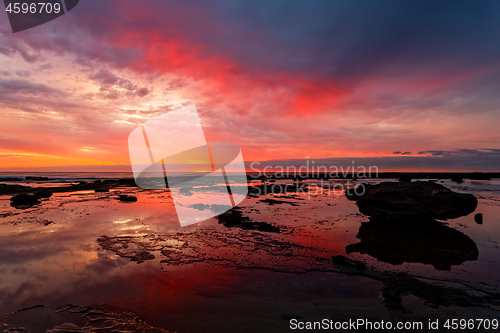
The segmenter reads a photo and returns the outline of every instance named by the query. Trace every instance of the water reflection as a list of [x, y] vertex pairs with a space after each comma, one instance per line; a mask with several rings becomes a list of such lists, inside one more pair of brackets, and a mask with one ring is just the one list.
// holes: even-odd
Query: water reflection
[[[480, 210], [485, 216], [485, 224], [477, 225], [471, 216], [459, 218], [452, 223], [459, 231], [439, 223], [423, 226], [383, 225], [365, 222], [354, 202], [335, 196], [293, 196], [249, 198], [242, 203], [242, 219], [277, 226], [281, 232], [266, 232], [254, 229], [228, 228], [214, 219], [180, 229], [170, 192], [129, 189], [112, 189], [107, 193], [81, 192], [59, 193], [28, 210], [16, 210], [11, 207], [9, 197], [0, 197], [0, 308], [4, 313], [40, 304], [58, 307], [68, 303], [100, 307], [107, 304], [132, 311], [149, 324], [181, 332], [220, 331], [220, 324], [231, 325], [226, 331], [245, 331], [240, 328], [253, 323], [257, 327], [246, 327], [249, 333], [263, 328], [265, 317], [280, 329], [285, 323], [275, 319], [289, 314], [306, 317], [305, 312], [314, 310], [322, 318], [328, 318], [332, 313], [349, 314], [352, 308], [357, 316], [379, 318], [387, 314], [385, 306], [376, 296], [381, 290], [380, 276], [401, 275], [401, 270], [416, 276], [455, 282], [459, 279], [479, 290], [485, 289], [496, 292], [500, 269], [497, 263], [500, 228], [500, 201], [498, 193], [489, 193], [489, 197], [480, 197]], [[386, 301], [393, 293], [401, 303], [400, 290], [425, 298], [429, 289], [435, 295], [435, 288], [418, 284], [414, 278], [387, 283], [384, 288]], [[367, 268], [363, 276], [345, 275], [330, 258], [345, 255], [344, 248], [350, 253], [349, 258], [363, 261]], [[414, 310], [422, 301], [410, 306], [412, 301], [405, 297], [404, 304], [411, 316], [419, 317]], [[116, 199], [121, 194], [138, 196], [137, 202], [125, 203]], [[440, 311], [460, 317], [455, 307]], [[209, 209], [213, 207], [197, 206], [193, 201], [193, 209]], [[476, 308], [470, 307], [463, 310], [468, 316]], [[489, 315], [482, 310], [475, 317], [484, 317]], [[202, 189], [195, 187], [192, 191], [202, 193]], [[201, 328], [199, 322], [206, 322], [208, 326]], [[394, 267], [405, 262], [414, 264]], [[191, 321], [194, 313], [199, 321]], [[478, 246], [482, 255], [478, 260]]]
[[407, 225], [404, 220], [397, 223], [388, 223], [366, 222], [362, 223], [357, 236], [360, 242], [346, 246], [346, 253], [358, 252], [362, 254], [367, 254], [381, 261], [400, 266], [403, 262], [429, 264], [438, 270], [450, 270], [452, 266], [462, 264], [466, 261], [474, 261], [478, 259], [478, 249], [476, 243], [464, 233], [437, 222], [417, 225]]

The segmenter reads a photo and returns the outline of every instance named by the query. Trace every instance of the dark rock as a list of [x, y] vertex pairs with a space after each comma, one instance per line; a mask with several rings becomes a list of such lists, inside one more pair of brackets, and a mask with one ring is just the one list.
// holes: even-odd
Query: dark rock
[[118, 178], [118, 183], [121, 185], [136, 186], [134, 178], [120, 178], [119, 180]]
[[101, 192], [109, 192], [109, 188], [95, 188], [94, 190], [96, 193]]
[[272, 199], [268, 198], [267, 198], [263, 200], [260, 200], [260, 202], [266, 203], [269, 205], [284, 204], [288, 204], [294, 206], [299, 206], [299, 204], [294, 202], [279, 200]]
[[32, 176], [26, 176], [25, 179], [26, 180], [41, 181], [45, 181], [50, 179], [48, 177]]
[[403, 182], [410, 183], [412, 180], [412, 178], [408, 176], [404, 176], [400, 178], [399, 181], [399, 182]]
[[34, 196], [38, 199], [45, 198], [49, 198], [54, 194], [51, 191], [47, 190], [42, 190], [34, 193]]
[[31, 194], [19, 194], [12, 197], [11, 197], [10, 201], [11, 201], [10, 205], [15, 208], [20, 209], [25, 209], [41, 203], [37, 198], [37, 197]]
[[25, 179], [13, 177], [0, 177], [0, 181], [22, 181]]
[[483, 217], [482, 213], [477, 213], [476, 215], [475, 213], [474, 220], [477, 224], [483, 224]]
[[137, 252], [134, 256], [130, 256], [131, 261], [136, 261], [137, 263], [141, 263], [145, 261], [155, 259], [155, 256], [152, 254], [146, 251], [140, 251], [142, 252]]
[[470, 214], [476, 209], [478, 201], [474, 195], [457, 193], [447, 188], [442, 185], [431, 182], [416, 181], [411, 183], [395, 182], [383, 182], [376, 185], [362, 184], [365, 190], [362, 194], [362, 189], [358, 189], [357, 193], [351, 190], [346, 191], [346, 197], [351, 200], [355, 200], [361, 213], [370, 216], [372, 220], [385, 220], [396, 219], [402, 221], [432, 221], [436, 219], [444, 220], [456, 218]]
[[490, 179], [489, 175], [482, 173], [473, 173], [470, 175], [470, 179], [473, 180], [491, 180], [491, 177]]
[[280, 233], [280, 228], [264, 222], [251, 222], [249, 217], [243, 216], [241, 211], [233, 208], [225, 213], [218, 215], [218, 223], [222, 224], [226, 227], [230, 228], [235, 227], [240, 228], [246, 230], [257, 230], [265, 232], [271, 232]]
[[463, 179], [461, 178], [452, 178], [451, 181], [456, 183], [459, 184], [463, 183]]
[[118, 196], [118, 200], [119, 200], [123, 202], [135, 202], [137, 201], [137, 197], [129, 195], [120, 195]]
[[346, 253], [358, 252], [362, 254], [367, 254], [381, 261], [396, 265], [406, 263], [420, 263], [433, 265], [436, 270], [450, 270], [452, 265], [459, 265], [467, 261], [474, 261], [478, 259], [478, 249], [474, 241], [460, 231], [448, 227], [440, 223], [420, 224], [422, 225], [398, 223], [394, 220], [392, 224], [384, 224], [373, 222], [362, 223], [357, 236], [360, 242], [346, 246]]
[[21, 192], [31, 192], [32, 190], [31, 186], [16, 185], [0, 184], [0, 194], [17, 194]]

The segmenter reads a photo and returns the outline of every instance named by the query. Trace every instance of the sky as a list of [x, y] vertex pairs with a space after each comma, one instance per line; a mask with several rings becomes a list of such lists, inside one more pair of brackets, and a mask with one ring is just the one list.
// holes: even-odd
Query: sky
[[272, 161], [273, 165], [309, 160], [323, 161], [329, 165], [351, 161], [378, 165], [381, 171], [500, 171], [500, 19], [500, 1], [356, 1], [243, 1], [83, 0], [69, 13], [43, 25], [13, 34], [5, 11], [0, 12], [0, 171], [37, 170], [131, 170], [126, 139], [133, 129], [154, 117], [183, 106], [196, 104], [207, 141], [226, 141], [239, 144], [245, 161]]

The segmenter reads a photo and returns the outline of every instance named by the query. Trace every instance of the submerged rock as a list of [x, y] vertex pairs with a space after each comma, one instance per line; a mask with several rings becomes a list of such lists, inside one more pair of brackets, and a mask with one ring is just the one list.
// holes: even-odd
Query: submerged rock
[[12, 197], [11, 197], [10, 201], [11, 201], [10, 205], [15, 208], [20, 209], [26, 209], [41, 203], [35, 195], [29, 194], [19, 194]]
[[130, 236], [112, 237], [102, 235], [97, 240], [97, 242], [103, 249], [115, 252], [119, 257], [127, 258], [138, 263], [142, 263], [156, 258], [152, 252], [162, 249], [162, 246], [158, 247], [159, 243], [163, 242], [163, 239], [151, 235], [147, 235], [142, 237], [134, 237]]
[[482, 224], [483, 222], [483, 217], [482, 213], [477, 213], [476, 215], [475, 213], [474, 220], [477, 224]]
[[363, 184], [365, 191], [358, 195], [353, 191], [346, 191], [346, 197], [351, 200], [355, 200], [361, 213], [369, 216], [374, 220], [383, 220], [398, 219], [406, 221], [413, 220], [421, 221], [438, 219], [443, 220], [456, 218], [467, 215], [475, 211], [478, 203], [477, 199], [474, 195], [457, 193], [439, 184], [432, 182], [417, 181], [408, 183], [402, 182], [383, 182], [377, 185]]

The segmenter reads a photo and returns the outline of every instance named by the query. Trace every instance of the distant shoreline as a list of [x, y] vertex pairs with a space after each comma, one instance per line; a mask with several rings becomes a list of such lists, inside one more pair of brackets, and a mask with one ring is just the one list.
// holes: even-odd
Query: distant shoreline
[[[500, 179], [500, 172], [379, 172], [377, 177], [354, 177], [350, 174], [345, 175], [339, 174], [338, 177], [331, 177], [326, 173], [314, 173], [306, 172], [303, 174], [289, 175], [285, 175], [277, 177], [271, 175], [266, 177], [262, 176], [258, 177], [256, 172], [247, 172], [248, 179], [259, 179], [263, 178], [272, 179], [360, 179], [443, 179], [464, 179], [477, 180]], [[10, 171], [8, 172], [0, 172], [0, 181], [9, 181], [9, 179], [31, 177], [46, 177], [51, 180], [58, 179], [65, 179], [64, 175], [81, 175], [85, 177], [69, 177], [72, 179], [93, 178], [114, 179], [134, 178], [132, 172], [114, 172], [110, 171], [98, 172], [77, 172], [73, 171], [63, 172], [24, 172]], [[175, 172], [173, 174], [182, 175], [187, 173]]]

